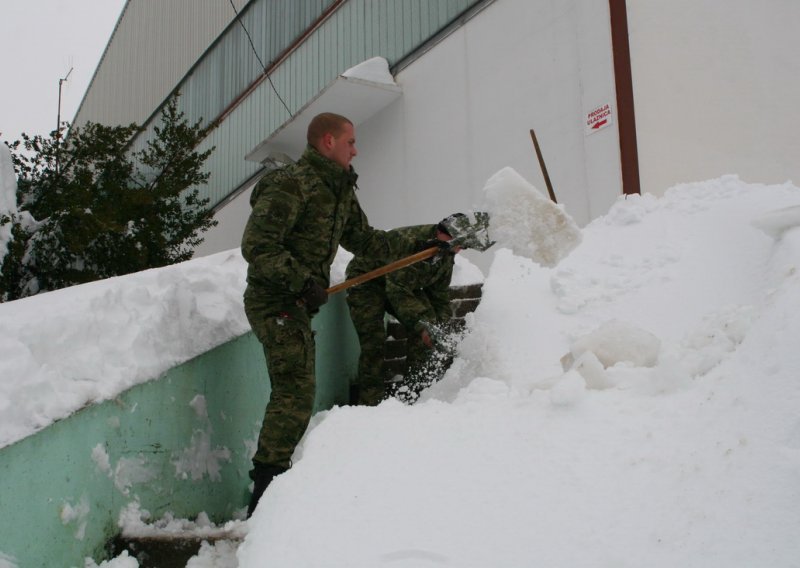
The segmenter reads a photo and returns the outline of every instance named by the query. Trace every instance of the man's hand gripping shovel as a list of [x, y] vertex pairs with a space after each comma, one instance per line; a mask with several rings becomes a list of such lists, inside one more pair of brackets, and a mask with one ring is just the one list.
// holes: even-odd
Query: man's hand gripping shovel
[[450, 241], [439, 241], [428, 248], [409, 256], [327, 288], [326, 292], [330, 295], [396, 271], [413, 264], [445, 253], [457, 247], [485, 251], [495, 243], [489, 238], [489, 214], [484, 212], [476, 212], [470, 215], [466, 215], [455, 221], [456, 226], [453, 232], [456, 233]]

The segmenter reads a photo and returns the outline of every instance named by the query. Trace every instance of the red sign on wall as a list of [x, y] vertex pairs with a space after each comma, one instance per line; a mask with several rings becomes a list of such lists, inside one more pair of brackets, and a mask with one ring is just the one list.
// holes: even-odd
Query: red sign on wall
[[610, 104], [604, 104], [591, 110], [586, 115], [586, 129], [585, 131], [587, 135], [594, 133], [608, 126], [612, 123], [612, 109]]

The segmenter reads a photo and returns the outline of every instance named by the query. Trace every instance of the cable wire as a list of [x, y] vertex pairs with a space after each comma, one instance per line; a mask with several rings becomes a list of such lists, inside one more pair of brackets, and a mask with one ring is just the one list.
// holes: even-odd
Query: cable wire
[[241, 19], [240, 15], [234, 4], [233, 0], [229, 0], [231, 6], [235, 14], [237, 20], [241, 26], [249, 42], [253, 52], [263, 70], [263, 73], [266, 77], [273, 91], [287, 111], [290, 117], [294, 116], [286, 103], [277, 90], [266, 68], [255, 47], [251, 36]]

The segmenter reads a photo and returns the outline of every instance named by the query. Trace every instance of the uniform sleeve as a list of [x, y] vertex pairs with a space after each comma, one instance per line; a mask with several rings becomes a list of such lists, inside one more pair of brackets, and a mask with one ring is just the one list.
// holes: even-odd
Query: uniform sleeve
[[447, 262], [447, 267], [442, 269], [436, 280], [429, 286], [425, 288], [425, 292], [436, 315], [436, 320], [440, 322], [446, 322], [452, 318], [452, 308], [450, 302], [450, 283], [452, 279], [453, 265], [453, 258], [443, 259], [442, 262]]
[[405, 327], [419, 331], [424, 328], [420, 321], [439, 322], [447, 322], [453, 317], [450, 302], [450, 286], [454, 259], [451, 257], [440, 260], [438, 265], [426, 261], [412, 265], [387, 276], [386, 285], [387, 299], [394, 308], [398, 318]]
[[401, 236], [388, 231], [379, 230], [372, 227], [369, 223], [366, 215], [361, 208], [356, 198], [351, 201], [351, 210], [348, 216], [348, 221], [343, 233], [341, 241], [342, 246], [357, 257], [364, 259], [367, 263], [379, 266], [398, 259], [402, 256], [407, 249], [406, 239]]
[[387, 299], [394, 309], [398, 319], [406, 328], [420, 331], [425, 327], [419, 322], [436, 320], [436, 313], [423, 288], [427, 266], [422, 263], [410, 266], [386, 276], [386, 293]]
[[292, 293], [299, 293], [310, 274], [292, 255], [286, 245], [288, 236], [295, 225], [304, 204], [303, 197], [296, 182], [290, 179], [284, 179], [278, 182], [262, 180], [256, 189], [259, 193], [244, 231], [241, 248], [244, 259], [249, 263], [250, 277], [268, 285], [283, 289]]

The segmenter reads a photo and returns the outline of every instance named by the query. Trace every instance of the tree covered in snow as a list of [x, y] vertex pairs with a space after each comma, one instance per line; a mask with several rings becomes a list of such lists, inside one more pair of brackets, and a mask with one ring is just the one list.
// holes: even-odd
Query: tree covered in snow
[[200, 197], [199, 187], [208, 182], [209, 175], [202, 166], [214, 149], [196, 151], [206, 132], [199, 123], [189, 124], [177, 107], [177, 99], [173, 97], [163, 109], [160, 124], [144, 147], [138, 150], [131, 147], [131, 140], [140, 130], [140, 126], [106, 126], [94, 123], [71, 129], [67, 137], [53, 130], [50, 137], [21, 135], [23, 139], [10, 144], [17, 181], [17, 211], [0, 213], [0, 227], [11, 224], [11, 238], [7, 253], [0, 264], [0, 300], [11, 300], [73, 285], [184, 261], [192, 257], [194, 248], [203, 240], [201, 234], [216, 224], [208, 207], [209, 200]]

